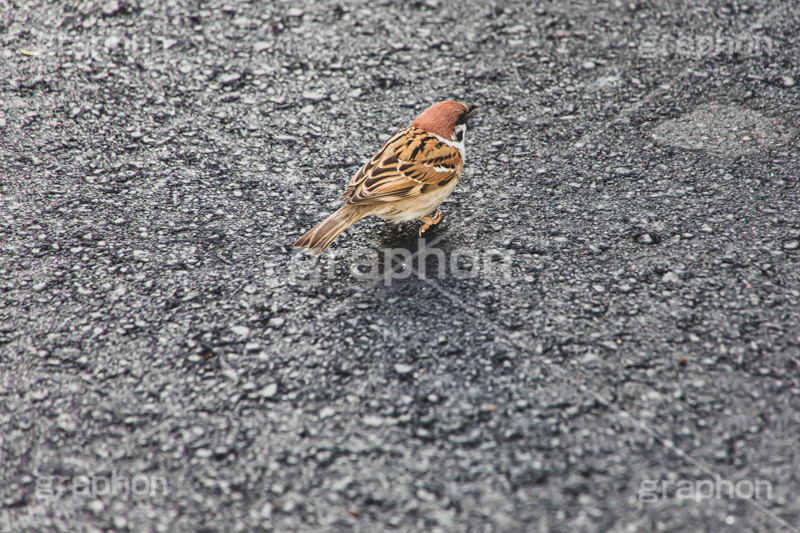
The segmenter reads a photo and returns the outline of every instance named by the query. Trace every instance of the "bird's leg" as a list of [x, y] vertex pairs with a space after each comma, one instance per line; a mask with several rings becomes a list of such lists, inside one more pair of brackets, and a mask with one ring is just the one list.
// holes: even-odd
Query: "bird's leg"
[[418, 219], [424, 223], [419, 232], [419, 236], [422, 237], [423, 233], [429, 228], [433, 225], [437, 224], [441, 221], [442, 217], [441, 212], [437, 209], [433, 216], [425, 216]]

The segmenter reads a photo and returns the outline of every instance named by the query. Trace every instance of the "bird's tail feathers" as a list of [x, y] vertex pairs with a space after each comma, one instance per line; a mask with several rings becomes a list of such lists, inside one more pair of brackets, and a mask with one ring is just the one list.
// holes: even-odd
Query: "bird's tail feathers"
[[310, 255], [318, 255], [325, 251], [332, 242], [337, 237], [350, 226], [365, 216], [359, 210], [349, 206], [343, 206], [320, 223], [311, 229], [295, 242], [294, 247], [301, 248], [307, 248]]

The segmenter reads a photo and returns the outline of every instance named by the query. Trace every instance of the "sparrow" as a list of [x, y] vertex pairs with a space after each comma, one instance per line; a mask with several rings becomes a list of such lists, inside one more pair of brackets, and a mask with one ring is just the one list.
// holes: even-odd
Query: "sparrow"
[[334, 239], [354, 223], [367, 216], [374, 216], [396, 224], [416, 219], [424, 223], [419, 230], [420, 238], [427, 229], [441, 221], [442, 217], [438, 207], [453, 191], [460, 177], [464, 161], [464, 147], [467, 123], [477, 110], [475, 106], [469, 107], [459, 102], [449, 100], [433, 104], [412, 121], [408, 127], [399, 131], [386, 142], [381, 149], [360, 168], [351, 179], [340, 198], [344, 205], [298, 239], [294, 247], [307, 248], [311, 256], [325, 251]]

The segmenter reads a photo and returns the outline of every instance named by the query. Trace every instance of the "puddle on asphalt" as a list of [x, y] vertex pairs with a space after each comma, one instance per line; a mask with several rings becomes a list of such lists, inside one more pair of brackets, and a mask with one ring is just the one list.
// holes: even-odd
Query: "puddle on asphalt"
[[786, 126], [780, 119], [767, 117], [755, 111], [736, 106], [711, 103], [700, 106], [693, 111], [678, 118], [662, 122], [652, 130], [651, 135], [657, 144], [696, 150], [702, 150], [716, 155], [729, 156], [737, 156], [777, 147], [787, 143], [797, 133], [796, 129]]

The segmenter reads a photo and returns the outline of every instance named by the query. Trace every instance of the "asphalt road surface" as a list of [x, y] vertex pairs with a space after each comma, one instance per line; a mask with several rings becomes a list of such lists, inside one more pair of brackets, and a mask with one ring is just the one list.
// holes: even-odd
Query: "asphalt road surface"
[[[183, 0], [103, 0], [55, 4], [24, 1], [0, 5], [0, 531], [364, 531], [485, 532], [798, 531], [800, 524], [800, 163], [797, 135], [800, 128], [800, 6], [795, 1], [421, 2], [187, 2]], [[468, 134], [465, 175], [443, 207], [444, 220], [419, 240], [416, 222], [394, 226], [369, 218], [349, 230], [319, 259], [291, 249], [294, 240], [333, 209], [347, 180], [381, 143], [430, 104], [450, 97], [481, 108]]]

